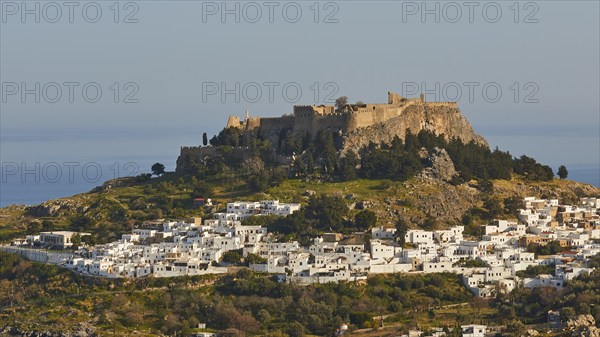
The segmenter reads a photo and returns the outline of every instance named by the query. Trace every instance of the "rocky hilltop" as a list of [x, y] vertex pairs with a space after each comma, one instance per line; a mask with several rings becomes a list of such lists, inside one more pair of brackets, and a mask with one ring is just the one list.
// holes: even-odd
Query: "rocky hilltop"
[[[349, 150], [356, 152], [371, 142], [377, 143], [390, 143], [395, 136], [404, 140], [407, 132], [417, 134], [424, 129], [436, 135], [443, 135], [447, 140], [458, 139], [465, 143], [473, 142], [488, 148], [487, 140], [475, 133], [470, 124], [460, 111], [456, 102], [426, 102], [423, 96], [410, 99], [388, 91], [388, 103], [366, 103], [327, 105], [294, 105], [293, 114], [274, 118], [252, 117], [247, 113], [244, 121], [236, 116], [230, 116], [223, 131], [240, 133], [233, 142], [225, 142], [236, 149], [231, 154], [238, 159], [250, 157], [249, 150], [253, 139], [267, 139], [271, 142], [272, 154], [270, 161], [277, 161], [285, 163], [292, 153], [301, 153], [304, 149], [288, 149], [289, 138], [299, 138], [303, 142], [316, 139], [321, 131], [327, 131], [341, 137], [341, 152], [345, 153]], [[186, 172], [188, 164], [215, 155], [215, 150], [209, 146], [181, 147], [177, 165], [177, 172]]]
[[345, 137], [344, 150], [353, 149], [359, 149], [365, 146], [370, 142], [381, 143], [381, 142], [390, 143], [394, 137], [398, 137], [404, 140], [407, 130], [414, 134], [418, 133], [422, 130], [426, 130], [432, 132], [437, 135], [443, 135], [448, 139], [456, 138], [465, 143], [474, 142], [481, 145], [489, 146], [486, 140], [480, 135], [475, 133], [471, 125], [456, 105], [446, 105], [424, 104], [422, 105], [413, 105], [406, 108], [398, 115], [384, 122], [375, 124], [349, 132]]

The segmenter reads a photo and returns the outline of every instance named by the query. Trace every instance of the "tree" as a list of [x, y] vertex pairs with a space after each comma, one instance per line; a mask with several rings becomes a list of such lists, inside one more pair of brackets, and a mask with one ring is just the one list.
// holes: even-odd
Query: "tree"
[[83, 243], [89, 246], [93, 246], [96, 244], [96, 240], [94, 236], [92, 235], [86, 235], [82, 237], [81, 238], [81, 243]]
[[206, 198], [210, 197], [213, 193], [213, 190], [211, 186], [203, 182], [199, 181], [196, 182], [196, 183], [192, 185], [193, 190], [192, 191], [192, 197], [196, 198], [198, 197], [202, 197]]
[[492, 219], [496, 218], [502, 213], [503, 209], [501, 201], [496, 198], [490, 197], [486, 198], [485, 199], [483, 205], [484, 207], [487, 211], [486, 218], [488, 219]]
[[231, 127], [222, 130], [218, 135], [214, 137], [209, 141], [212, 146], [226, 146], [237, 147], [241, 146], [242, 136], [243, 130], [239, 128]]
[[246, 180], [250, 189], [256, 192], [262, 191], [269, 187], [270, 182], [268, 169], [266, 169], [263, 161], [257, 156], [250, 158], [246, 159], [242, 164], [242, 170], [246, 176]]
[[163, 164], [159, 163], [156, 163], [152, 165], [151, 170], [153, 175], [159, 176], [165, 173], [165, 167]]
[[493, 183], [489, 180], [486, 179], [479, 182], [478, 185], [479, 189], [484, 193], [489, 193], [493, 192]]
[[409, 229], [408, 225], [404, 219], [403, 218], [399, 218], [396, 224], [396, 230], [395, 234], [394, 234], [397, 240], [400, 245], [404, 245], [405, 243], [405, 236]]
[[375, 226], [377, 222], [377, 218], [376, 214], [372, 211], [368, 210], [364, 210], [356, 214], [355, 219], [355, 226], [360, 230], [366, 230]]
[[80, 214], [81, 215], [76, 215], [71, 221], [71, 230], [76, 231], [86, 230], [91, 228], [94, 226], [95, 222], [96, 221], [91, 218]]
[[48, 231], [53, 227], [53, 223], [51, 221], [47, 220], [43, 220], [42, 223], [42, 230], [44, 231]]
[[263, 161], [257, 156], [256, 156], [249, 158], [245, 159], [242, 163], [242, 171], [247, 174], [249, 175], [253, 175], [258, 174], [262, 171], [265, 170], [265, 165]]
[[561, 165], [558, 169], [557, 175], [561, 178], [559, 179], [566, 179], [568, 176], [568, 172], [567, 168], [563, 165]]
[[553, 171], [550, 167], [546, 165], [542, 165], [536, 162], [535, 159], [523, 155], [519, 158], [514, 160], [513, 167], [515, 173], [525, 176], [528, 180], [537, 181], [549, 181], [553, 179], [554, 175]]
[[208, 137], [206, 132], [204, 132], [203, 135], [203, 146], [207, 146], [208, 144]]
[[592, 268], [596, 268], [600, 269], [600, 253], [597, 253], [595, 256], [591, 257], [590, 263], [590, 267]]
[[349, 150], [345, 157], [344, 157], [339, 160], [339, 174], [342, 181], [348, 181], [356, 179], [357, 175], [357, 170], [356, 168], [359, 163], [359, 160], [353, 150]]
[[561, 320], [564, 322], [565, 322], [568, 320], [573, 319], [576, 315], [576, 313], [573, 307], [563, 307], [560, 311]]
[[308, 155], [312, 154], [313, 158], [318, 162], [320, 161], [321, 171], [324, 174], [331, 176], [333, 176], [335, 170], [338, 163], [338, 156], [337, 151], [335, 147], [334, 136], [333, 132], [329, 130], [322, 130], [317, 133], [315, 141], [315, 145], [314, 150]]
[[335, 102], [335, 106], [339, 108], [340, 107], [348, 104], [348, 97], [346, 96], [342, 96], [338, 98], [337, 98]]
[[341, 197], [335, 196], [322, 195], [317, 197], [311, 197], [305, 211], [307, 218], [316, 220], [317, 229], [331, 231], [338, 231], [343, 229], [346, 216], [348, 212], [348, 208], [344, 201]]
[[507, 322], [511, 321], [516, 319], [516, 313], [515, 308], [509, 305], [502, 305], [498, 307], [498, 315], [502, 321]]
[[518, 320], [514, 320], [510, 322], [509, 322], [506, 327], [506, 331], [513, 334], [516, 337], [524, 335], [526, 328], [524, 324], [520, 321]]
[[78, 232], [71, 237], [71, 241], [73, 245], [74, 250], [75, 249], [79, 247], [80, 244], [81, 246], [82, 238], [81, 236]]
[[251, 253], [248, 253], [248, 254], [245, 259], [244, 257], [244, 261], [247, 265], [254, 264], [263, 264], [267, 262], [267, 260], [263, 258], [262, 259], [259, 255]]
[[222, 257], [222, 262], [234, 264], [238, 264], [242, 261], [242, 256], [238, 250], [231, 250], [233, 251], [228, 251], [223, 254]]
[[507, 215], [517, 216], [517, 214], [519, 209], [524, 209], [525, 207], [524, 203], [522, 198], [517, 195], [503, 199], [504, 209], [504, 213]]
[[27, 233], [30, 234], [37, 234], [41, 231], [42, 227], [42, 225], [40, 222], [36, 221], [32, 221], [27, 227]]

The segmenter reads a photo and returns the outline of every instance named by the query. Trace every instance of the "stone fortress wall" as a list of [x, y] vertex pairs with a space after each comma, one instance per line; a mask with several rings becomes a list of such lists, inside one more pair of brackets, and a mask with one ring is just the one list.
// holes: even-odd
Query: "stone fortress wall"
[[360, 105], [348, 104], [337, 109], [330, 105], [304, 105], [294, 106], [293, 116], [286, 116], [271, 118], [246, 117], [246, 121], [241, 121], [239, 117], [231, 116], [226, 127], [238, 127], [249, 131], [260, 128], [263, 134], [274, 134], [283, 129], [289, 129], [295, 132], [308, 132], [313, 138], [320, 130], [329, 129], [345, 132], [349, 132], [381, 123], [402, 115], [407, 108], [415, 106], [424, 108], [431, 107], [442, 107], [457, 108], [456, 102], [425, 102], [423, 98], [408, 99], [389, 91], [387, 104], [368, 104]]

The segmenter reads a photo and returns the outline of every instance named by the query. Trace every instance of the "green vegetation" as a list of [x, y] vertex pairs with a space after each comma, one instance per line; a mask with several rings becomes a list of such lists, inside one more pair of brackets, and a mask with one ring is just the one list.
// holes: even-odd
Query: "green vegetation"
[[538, 163], [532, 158], [531, 158], [524, 155], [519, 158], [514, 160], [513, 168], [514, 172], [525, 177], [530, 180], [541, 180], [545, 181], [552, 180], [554, 174], [552, 170], [549, 166], [545, 166]]
[[151, 170], [153, 175], [159, 176], [164, 174], [165, 172], [165, 167], [163, 164], [159, 163], [156, 163], [152, 165]]
[[364, 231], [376, 226], [377, 221], [377, 217], [375, 213], [369, 210], [363, 210], [356, 214], [354, 224], [356, 229], [360, 231]]
[[[459, 276], [452, 274], [404, 275], [381, 275], [370, 277], [366, 283], [349, 283], [316, 285], [301, 287], [276, 282], [272, 276], [256, 274], [244, 268], [235, 275], [164, 279], [113, 280], [78, 276], [61, 268], [25, 261], [12, 254], [0, 253], [0, 324], [15, 324], [24, 329], [37, 329], [60, 326], [62, 331], [78, 329], [79, 322], [89, 322], [102, 331], [126, 336], [137, 330], [149, 335], [181, 333], [189, 333], [198, 322], [206, 322], [209, 328], [249, 335], [269, 333], [277, 333], [293, 336], [310, 334], [329, 335], [342, 322], [346, 322], [356, 329], [377, 326], [379, 315], [385, 315], [385, 326], [404, 332], [407, 328], [448, 327], [470, 323], [507, 324], [507, 332], [520, 331], [525, 325], [543, 323], [548, 310], [560, 310], [565, 319], [578, 314], [591, 314], [598, 319], [600, 313], [596, 305], [600, 300], [600, 271], [584, 275], [568, 283], [564, 291], [547, 288], [529, 290], [519, 289], [490, 301], [474, 299], [460, 283]], [[455, 307], [450, 305], [466, 303]]]
[[536, 257], [540, 255], [553, 255], [570, 249], [570, 247], [562, 247], [559, 241], [551, 241], [544, 245], [534, 244], [532, 243], [527, 246], [527, 252], [534, 252]]
[[532, 290], [522, 289], [518, 289], [507, 295], [500, 296], [494, 303], [494, 307], [499, 311], [501, 321], [508, 323], [509, 322], [517, 319], [526, 324], [540, 323], [545, 322], [548, 310], [560, 310], [563, 319], [573, 318], [577, 314], [590, 314], [594, 316], [597, 322], [600, 318], [600, 307], [596, 304], [600, 303], [600, 269], [597, 269], [590, 274], [580, 276], [575, 279], [568, 282], [565, 290], [559, 290], [550, 287], [546, 288], [537, 288]]
[[470, 268], [475, 268], [488, 267], [488, 265], [485, 261], [479, 260], [469, 259], [471, 260], [465, 260], [461, 258], [461, 259], [453, 264], [453, 266], [456, 266]]
[[591, 258], [590, 264], [590, 268], [600, 268], [600, 254], [598, 254]]
[[551, 265], [547, 265], [543, 266], [542, 265], [528, 266], [525, 270], [519, 271], [515, 274], [518, 276], [524, 278], [532, 278], [542, 274], [554, 275], [555, 273], [555, 266], [556, 265], [552, 264]]
[[[303, 176], [313, 174], [317, 172], [322, 176], [328, 176], [340, 181], [348, 181], [358, 176], [370, 179], [382, 179], [405, 180], [409, 179], [421, 171], [428, 164], [421, 154], [422, 148], [431, 152], [435, 148], [441, 148], [446, 149], [460, 175], [460, 181], [468, 181], [473, 178], [482, 179], [510, 179], [514, 166], [520, 169], [529, 169], [529, 165], [545, 168], [535, 162], [522, 163], [523, 158], [513, 160], [509, 153], [497, 150], [491, 151], [486, 147], [473, 143], [465, 144], [458, 140], [446, 141], [443, 136], [437, 136], [427, 131], [422, 131], [415, 135], [407, 132], [404, 142], [397, 137], [389, 144], [384, 143], [380, 144], [371, 143], [358, 151], [362, 157], [359, 162], [355, 154], [350, 154], [338, 160], [335, 153], [342, 146], [342, 141], [339, 136], [327, 131], [321, 131], [317, 136], [314, 142], [308, 142], [306, 147], [294, 148], [296, 153], [307, 151], [305, 155], [297, 159], [294, 166], [294, 176]], [[528, 175], [531, 180], [548, 180], [553, 178], [539, 175]], [[360, 164], [360, 169], [355, 168]]]
[[[29, 262], [11, 254], [0, 253], [0, 325], [13, 324], [23, 329], [59, 327], [61, 331], [77, 330], [80, 322], [88, 322], [105, 333], [114, 332], [118, 335], [129, 335], [135, 330], [151, 335], [181, 333], [188, 333], [200, 322], [207, 323], [209, 329], [228, 330], [248, 335], [279, 332], [291, 336], [302, 336], [308, 334], [329, 335], [344, 321], [356, 328], [375, 326], [374, 317], [384, 314], [387, 322], [406, 328], [415, 326], [414, 322], [428, 320], [428, 311], [447, 305], [472, 301], [472, 297], [460, 283], [460, 277], [454, 274], [400, 275], [374, 276], [365, 283], [348, 283], [298, 286], [277, 282], [272, 276], [257, 274], [247, 269], [241, 269], [234, 275], [158, 279], [148, 278], [133, 280], [118, 279], [114, 280], [80, 276], [58, 267]], [[453, 326], [458, 322], [473, 322], [472, 318], [450, 314], [436, 315], [436, 322]]]
[[346, 96], [340, 96], [342, 97], [338, 97], [335, 101], [335, 105], [336, 107], [340, 107], [348, 104], [348, 97]]
[[259, 217], [262, 219], [251, 220], [245, 221], [244, 224], [250, 224], [266, 226], [269, 232], [281, 235], [283, 240], [297, 239], [302, 245], [308, 245], [311, 239], [320, 234], [326, 232], [339, 232], [349, 234], [355, 232], [362, 232], [374, 226], [377, 222], [377, 217], [375, 213], [369, 210], [364, 210], [355, 214], [353, 221], [349, 214], [351, 213], [344, 199], [338, 196], [330, 196], [324, 195], [310, 197], [308, 201], [308, 205], [300, 210], [286, 217]]
[[221, 260], [223, 262], [233, 264], [240, 264], [242, 260], [242, 254], [241, 250], [232, 250], [224, 253]]
[[[403, 332], [410, 327], [454, 326], [460, 323], [504, 323], [519, 328], [517, 321], [527, 324], [544, 321], [544, 310], [566, 308], [565, 316], [588, 311], [596, 316], [593, 304], [598, 293], [597, 286], [583, 277], [569, 283], [569, 287], [588, 287], [580, 307], [576, 290], [569, 290], [570, 297], [560, 300], [561, 292], [517, 291], [509, 297], [482, 304], [472, 298], [454, 274], [373, 276], [364, 284], [345, 283], [301, 287], [277, 283], [271, 276], [256, 274], [247, 270], [224, 278], [216, 276], [168, 279], [112, 280], [77, 276], [63, 269], [24, 261], [10, 254], [2, 254], [0, 258], [0, 290], [0, 325], [11, 323], [31, 330], [54, 326], [77, 329], [77, 322], [90, 322], [101, 330], [125, 336], [136, 330], [150, 334], [188, 332], [199, 322], [207, 322], [210, 329], [227, 329], [247, 334], [280, 333], [289, 335], [328, 334], [341, 322], [350, 322], [353, 328], [365, 328], [377, 325], [375, 317], [384, 314], [386, 325]], [[244, 225], [262, 225], [280, 234], [282, 240], [297, 238], [303, 243], [317, 233], [330, 231], [331, 226], [348, 233], [370, 227], [381, 219], [379, 209], [375, 207], [364, 210], [349, 210], [347, 205], [356, 201], [346, 199], [341, 191], [358, 195], [360, 199], [386, 205], [385, 198], [392, 197], [402, 201], [390, 207], [406, 210], [406, 215], [417, 211], [418, 200], [410, 194], [417, 189], [422, 197], [437, 193], [439, 188], [409, 179], [410, 188], [398, 181], [362, 179], [345, 182], [325, 183], [292, 179], [266, 190], [268, 194], [255, 194], [248, 187], [243, 177], [223, 174], [201, 179], [168, 173], [145, 183], [135, 183], [74, 197], [71, 202], [77, 205], [92, 205], [86, 212], [66, 212], [50, 216], [46, 213], [37, 218], [27, 217], [20, 231], [56, 228], [70, 228], [93, 232], [94, 236], [81, 237], [82, 244], [89, 240], [104, 242], [131, 230], [131, 225], [157, 215], [170, 217], [202, 215], [205, 208], [194, 208], [191, 199], [199, 194], [223, 201], [239, 198], [255, 200], [271, 197], [303, 203], [303, 210], [287, 218], [258, 217], [245, 220]], [[477, 222], [492, 212], [513, 213], [519, 204], [511, 189], [522, 181], [494, 181], [490, 193], [484, 196], [500, 201], [499, 209], [483, 199], [480, 206], [473, 206], [468, 223], [473, 232], [479, 229]], [[242, 260], [239, 252], [226, 258], [238, 266], [264, 262], [260, 257], [251, 255]], [[404, 214], [396, 219], [400, 234], [411, 228]], [[307, 189], [317, 193], [311, 197], [301, 197]], [[537, 296], [552, 296], [549, 300], [536, 302]], [[565, 189], [562, 181], [556, 180], [551, 185]], [[444, 306], [457, 303], [468, 303], [458, 308]], [[44, 212], [42, 208], [32, 208], [29, 213]], [[19, 209], [5, 209], [18, 215]], [[551, 243], [546, 249], [558, 249]], [[528, 270], [532, 275], [543, 271]], [[598, 264], [599, 256], [591, 262]], [[404, 235], [397, 235], [400, 242]]]
[[[551, 181], [554, 175], [550, 167], [538, 163], [532, 158], [525, 156], [518, 158], [512, 158], [511, 154], [497, 149], [493, 150], [473, 142], [466, 144], [457, 139], [449, 140], [425, 130], [413, 135], [407, 131], [404, 141], [396, 136], [389, 145], [385, 143], [377, 144], [372, 142], [357, 153], [350, 151], [340, 156], [343, 140], [339, 134], [328, 130], [322, 130], [311, 140], [307, 134], [294, 133], [290, 130], [281, 130], [278, 144], [272, 144], [258, 132], [248, 133], [238, 128], [231, 127], [224, 129], [210, 141], [217, 153], [203, 160], [197, 161], [188, 158], [185, 166], [190, 173], [200, 177], [212, 174], [236, 171], [244, 175], [251, 190], [262, 191], [277, 184], [287, 177], [299, 178], [322, 179], [329, 181], [350, 181], [360, 177], [368, 179], [387, 179], [404, 181], [413, 177], [424, 168], [430, 165], [423, 150], [430, 152], [437, 148], [446, 149], [459, 174], [452, 183], [457, 184], [469, 181], [474, 178], [485, 181], [492, 179], [511, 179], [513, 171], [531, 181]], [[273, 160], [273, 151], [288, 156], [295, 155], [291, 167], [278, 166]], [[242, 147], [252, 157], [235, 155], [235, 149]]]
[[558, 169], [557, 174], [560, 178], [561, 179], [566, 179], [568, 176], [568, 172], [567, 168], [563, 165], [560, 165]]
[[395, 229], [396, 227], [396, 231], [394, 234], [395, 238], [400, 245], [405, 245], [406, 241], [406, 235], [409, 229], [408, 225], [404, 219], [400, 217], [397, 221], [396, 224]]
[[591, 314], [600, 320], [600, 311], [596, 304], [600, 301], [600, 271], [584, 275], [568, 283], [564, 292], [547, 287], [531, 290], [519, 289], [489, 301], [473, 298], [460, 283], [459, 276], [452, 274], [404, 275], [381, 275], [370, 277], [366, 283], [350, 283], [298, 286], [276, 282], [272, 276], [257, 274], [243, 268], [234, 275], [220, 277], [214, 276], [161, 279], [113, 280], [78, 276], [61, 268], [25, 261], [12, 254], [0, 253], [0, 325], [10, 324], [24, 330], [49, 329], [60, 327], [60, 331], [77, 331], [80, 322], [93, 326], [104, 334], [131, 335], [136, 330], [148, 335], [189, 333], [199, 322], [206, 323], [211, 330], [226, 330], [243, 336], [270, 333], [282, 336], [329, 335], [343, 322], [349, 323], [352, 329], [370, 328], [379, 325], [379, 315], [384, 315], [386, 327], [394, 331], [405, 331], [410, 328], [453, 327], [462, 324], [506, 324], [508, 332], [520, 331], [525, 325], [545, 323], [547, 310], [560, 310], [565, 320], [579, 314]]

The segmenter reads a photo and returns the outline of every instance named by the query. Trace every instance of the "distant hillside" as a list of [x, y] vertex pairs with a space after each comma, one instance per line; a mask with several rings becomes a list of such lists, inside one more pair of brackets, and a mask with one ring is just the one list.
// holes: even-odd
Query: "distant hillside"
[[556, 197], [566, 202], [573, 202], [580, 196], [600, 196], [600, 189], [591, 185], [565, 180], [556, 179], [542, 182], [529, 182], [517, 177], [510, 180], [492, 180], [493, 187], [473, 181], [455, 186], [441, 180], [423, 176], [405, 181], [393, 181], [385, 179], [361, 179], [344, 182], [324, 182], [289, 179], [258, 193], [251, 191], [242, 176], [218, 175], [202, 181], [192, 177], [170, 173], [146, 182], [136, 182], [133, 178], [106, 182], [104, 186], [93, 191], [66, 198], [51, 200], [32, 207], [16, 206], [0, 209], [0, 238], [4, 240], [36, 230], [49, 229], [70, 229], [91, 231], [98, 241], [109, 241], [130, 230], [136, 224], [159, 218], [184, 218], [196, 216], [209, 216], [204, 209], [193, 206], [193, 198], [201, 193], [222, 204], [235, 200], [257, 200], [273, 198], [307, 204], [310, 195], [337, 195], [343, 198], [350, 209], [349, 218], [364, 208], [374, 211], [378, 217], [377, 225], [393, 226], [400, 217], [412, 227], [441, 228], [457, 224], [464, 224], [475, 229], [493, 217], [514, 218], [506, 204], [511, 197], [537, 196], [542, 197]]

